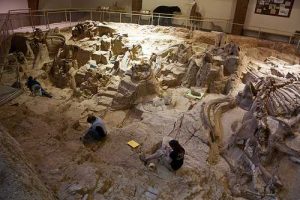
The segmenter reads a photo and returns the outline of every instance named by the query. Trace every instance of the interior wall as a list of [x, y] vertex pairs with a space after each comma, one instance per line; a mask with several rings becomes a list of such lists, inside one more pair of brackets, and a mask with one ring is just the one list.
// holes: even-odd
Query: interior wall
[[44, 9], [61, 9], [70, 8], [72, 7], [71, 0], [39, 0], [39, 9], [43, 10]]
[[[235, 10], [236, 0], [196, 0], [200, 13], [206, 18], [227, 19], [233, 19]], [[154, 0], [148, 1], [144, 0], [143, 3], [143, 10], [153, 10], [157, 7], [162, 5], [169, 6], [178, 6], [181, 8], [183, 15], [185, 15], [189, 16], [192, 6], [193, 0], [164, 0], [162, 4], [161, 2], [163, 1], [159, 0]]]
[[117, 4], [117, 6], [120, 7], [124, 8], [127, 11], [131, 11], [131, 1], [133, 0], [115, 0], [111, 1], [105, 0], [85, 0], [83, 4], [83, 1], [81, 0], [71, 0], [72, 2], [72, 7], [75, 8], [96, 8], [100, 6], [113, 6], [116, 2]]
[[126, 8], [124, 9], [127, 11], [131, 11], [131, 0], [116, 0], [112, 1], [104, 0], [50, 0], [38, 0], [40, 1], [39, 5], [39, 9], [61, 9], [68, 8], [84, 8], [91, 9], [89, 8], [95, 9], [100, 6], [112, 6], [117, 2], [118, 7]]
[[[255, 27], [264, 27], [269, 29], [273, 29], [280, 30], [292, 33], [293, 33], [297, 30], [299, 30], [300, 32], [300, 0], [294, 0], [294, 5], [292, 10], [291, 15], [289, 18], [283, 17], [272, 16], [256, 14], [255, 11], [256, 4], [257, 0], [250, 0], [248, 8], [247, 15], [244, 28], [247, 29], [252, 30], [256, 30]], [[277, 31], [273, 30], [264, 30], [267, 32], [272, 32], [277, 33]], [[284, 32], [279, 33], [284, 34]]]
[[17, 9], [28, 9], [28, 4], [27, 0], [0, 0], [0, 13], [6, 13], [10, 10]]
[[[237, 0], [195, 0], [198, 6], [198, 10], [197, 11], [201, 13], [204, 18], [221, 19], [226, 20], [231, 22], [234, 17], [235, 9]], [[160, 0], [153, 0], [149, 1], [143, 0], [143, 10], [148, 10], [153, 11], [156, 7], [161, 6], [179, 6], [181, 9], [183, 15], [189, 17], [190, 13], [194, 0], [164, 0], [162, 4]], [[215, 20], [214, 24], [221, 27], [225, 31], [230, 31], [231, 27], [227, 22]], [[212, 30], [212, 24], [206, 22], [202, 24], [202, 28]], [[173, 23], [180, 25], [185, 25], [187, 21], [179, 20], [174, 20]]]

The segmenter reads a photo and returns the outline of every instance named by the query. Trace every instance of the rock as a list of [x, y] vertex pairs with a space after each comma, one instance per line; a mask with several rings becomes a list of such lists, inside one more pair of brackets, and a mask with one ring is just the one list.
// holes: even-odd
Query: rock
[[221, 66], [212, 66], [210, 69], [209, 73], [207, 78], [208, 84], [216, 80], [222, 80], [223, 78], [223, 67]]
[[174, 87], [180, 85], [180, 83], [173, 75], [169, 74], [170, 75], [164, 76], [163, 77], [159, 79], [160, 83], [160, 85], [170, 87]]
[[109, 39], [104, 39], [102, 40], [101, 41], [101, 51], [109, 51], [111, 47], [111, 40]]
[[157, 189], [152, 187], [148, 187], [148, 192], [152, 193], [153, 194], [158, 195], [159, 193]]
[[226, 76], [236, 73], [238, 69], [239, 61], [239, 57], [235, 56], [228, 56], [224, 61], [222, 64], [223, 64], [224, 68], [224, 75]]
[[122, 38], [121, 36], [117, 36], [116, 38], [112, 39], [111, 44], [111, 48], [113, 55], [120, 55], [124, 54], [127, 50], [127, 47], [126, 49], [123, 43]]
[[178, 53], [178, 59], [177, 59], [179, 63], [185, 64], [188, 63], [189, 59], [191, 58], [194, 53], [192, 47], [193, 46], [180, 46], [183, 48], [179, 48]]
[[83, 186], [78, 184], [74, 184], [69, 187], [68, 188], [68, 192], [73, 195], [77, 193], [81, 194], [85, 192], [84, 190], [85, 190]]
[[159, 55], [164, 58], [166, 58], [168, 62], [173, 62], [171, 63], [178, 62], [182, 64], [187, 64], [189, 60], [192, 56], [194, 53], [191, 46], [190, 45], [180, 44], [171, 47], [163, 52], [162, 51]]
[[224, 48], [224, 52], [226, 55], [233, 56], [239, 56], [239, 53], [240, 49], [238, 45], [232, 42], [229, 42], [231, 43], [226, 44]]
[[112, 108], [117, 109], [126, 109], [131, 107], [136, 101], [137, 100], [142, 97], [145, 96], [157, 93], [158, 89], [157, 88], [157, 83], [154, 78], [150, 79], [146, 81], [133, 82], [129, 76], [126, 76], [120, 83], [118, 88], [118, 92], [114, 99], [113, 98]]
[[209, 85], [208, 92], [211, 93], [222, 94], [226, 94], [228, 93], [227, 88], [228, 80], [225, 79], [225, 80], [214, 81], [210, 83], [212, 84]]
[[135, 60], [141, 55], [142, 55], [142, 46], [140, 45], [133, 45], [133, 47], [131, 49], [132, 55], [132, 59]]
[[105, 73], [100, 69], [98, 67], [94, 69], [89, 66], [90, 65], [85, 65], [78, 70], [74, 76], [76, 87], [80, 88], [86, 95], [90, 96], [90, 95], [98, 93], [98, 88], [105, 87], [107, 84], [111, 76]]
[[101, 37], [105, 35], [110, 36], [112, 36], [116, 31], [108, 26], [101, 25], [97, 25], [97, 29], [95, 29], [96, 33], [96, 35], [100, 36]]
[[88, 96], [90, 96], [94, 94], [98, 93], [98, 85], [95, 79], [91, 78], [87, 79], [89, 80], [83, 82], [82, 84], [81, 82], [80, 89]]
[[299, 76], [297, 79], [297, 76], [295, 74], [288, 72], [285, 77], [285, 78], [290, 79], [299, 80]]
[[96, 61], [96, 64], [102, 64], [107, 65], [109, 61], [109, 53], [104, 51], [97, 51], [93, 53], [91, 57], [92, 57], [92, 59]]
[[203, 87], [207, 86], [208, 80], [210, 78], [208, 78], [211, 71], [212, 66], [213, 67], [211, 63], [207, 63], [205, 64], [201, 67], [200, 68], [198, 72], [197, 71], [196, 82], [196, 86], [199, 87]]
[[117, 92], [113, 90], [109, 90], [105, 91], [102, 91], [97, 94], [100, 96], [104, 96], [108, 97], [113, 98], [116, 96]]
[[81, 126], [79, 121], [77, 120], [73, 123], [72, 128], [78, 131], [81, 131], [83, 129], [82, 126]]
[[75, 56], [78, 63], [78, 66], [84, 66], [90, 59], [92, 52], [85, 50], [81, 48], [79, 48], [77, 54], [76, 52], [76, 56]]
[[195, 96], [202, 96], [202, 94], [206, 91], [203, 91], [203, 89], [196, 87], [191, 87], [191, 94]]
[[98, 105], [107, 106], [111, 106], [112, 102], [113, 102], [113, 98], [105, 96], [100, 96], [98, 99]]
[[43, 67], [44, 63], [46, 63], [50, 61], [48, 49], [46, 44], [40, 43], [39, 44], [38, 42], [37, 47], [35, 51], [34, 65], [33, 67], [37, 69], [41, 69]]
[[73, 66], [77, 67], [76, 66], [76, 63], [71, 60], [59, 59], [55, 61], [54, 62], [49, 72], [49, 76], [51, 81], [56, 87], [63, 88], [67, 87], [72, 85], [72, 81], [74, 78], [73, 74], [72, 69], [74, 70]]
[[75, 76], [76, 85], [79, 86], [80, 86], [80, 84], [84, 82], [86, 78], [86, 72], [82, 71], [77, 71], [76, 75]]
[[88, 200], [89, 196], [88, 194], [85, 194], [82, 199], [83, 200]]
[[131, 52], [127, 51], [124, 56], [121, 60], [119, 64], [119, 69], [120, 67], [121, 72], [125, 72], [129, 70], [129, 63], [131, 59], [130, 58], [130, 53]]
[[271, 69], [271, 73], [272, 75], [280, 77], [284, 77], [285, 76], [284, 73], [283, 73], [276, 68], [272, 67]]
[[225, 45], [226, 41], [226, 33], [222, 32], [217, 32], [217, 35], [215, 39], [215, 47], [223, 47]]
[[146, 199], [152, 200], [156, 200], [157, 199], [157, 195], [156, 195], [152, 193], [147, 191], [146, 193], [145, 191], [145, 195]]
[[132, 67], [131, 70], [132, 71], [131, 78], [132, 80], [137, 81], [147, 80], [152, 74], [152, 70], [150, 65], [148, 63], [140, 62], [135, 62]]
[[45, 40], [50, 56], [56, 56], [60, 48], [63, 48], [65, 44], [66, 39], [62, 34], [56, 33], [49, 31], [48, 31], [46, 35]]
[[189, 64], [187, 66], [187, 71], [185, 76], [183, 80], [183, 85], [187, 87], [195, 86], [196, 84], [196, 75], [199, 70], [199, 66], [197, 65], [195, 60], [192, 58], [189, 62]]

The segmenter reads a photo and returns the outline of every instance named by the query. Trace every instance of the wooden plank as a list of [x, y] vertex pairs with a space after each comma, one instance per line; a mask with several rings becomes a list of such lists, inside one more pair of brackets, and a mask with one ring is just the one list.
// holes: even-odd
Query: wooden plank
[[237, 0], [236, 8], [233, 23], [234, 23], [232, 29], [232, 34], [237, 35], [242, 35], [243, 33], [243, 25], [245, 22], [247, 12], [248, 8], [249, 0]]

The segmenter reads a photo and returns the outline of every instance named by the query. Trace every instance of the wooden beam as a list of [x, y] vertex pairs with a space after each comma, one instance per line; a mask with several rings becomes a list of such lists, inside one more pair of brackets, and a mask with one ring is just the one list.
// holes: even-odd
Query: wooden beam
[[[242, 35], [243, 33], [243, 27], [244, 29], [243, 23], [244, 25], [247, 13], [248, 8], [249, 0], [237, 0], [236, 8], [233, 23], [235, 23], [232, 27], [232, 34], [237, 35]], [[242, 25], [238, 25], [238, 24], [242, 24]]]
[[141, 11], [142, 7], [142, 0], [132, 0], [132, 11]]
[[28, 8], [32, 10], [38, 10], [39, 6], [39, 0], [28, 0]]

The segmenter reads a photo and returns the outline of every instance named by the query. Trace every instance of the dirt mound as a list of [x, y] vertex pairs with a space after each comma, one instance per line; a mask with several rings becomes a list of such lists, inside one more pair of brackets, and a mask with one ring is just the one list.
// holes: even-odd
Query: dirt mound
[[20, 146], [4, 129], [0, 124], [0, 147], [1, 145], [0, 154], [0, 172], [1, 176], [0, 187], [0, 199], [9, 199], [32, 200], [38, 200], [42, 199], [47, 200], [53, 200], [55, 199], [52, 193], [47, 189], [43, 183], [39, 178], [37, 174], [28, 161], [25, 156]]

